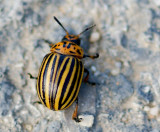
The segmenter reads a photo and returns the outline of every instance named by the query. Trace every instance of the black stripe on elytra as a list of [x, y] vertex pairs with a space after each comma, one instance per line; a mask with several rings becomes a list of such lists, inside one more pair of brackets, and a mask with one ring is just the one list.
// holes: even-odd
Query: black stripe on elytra
[[73, 57], [71, 64], [68, 75], [67, 76], [64, 83], [61, 95], [59, 102], [59, 110], [64, 103], [62, 105], [62, 100], [66, 91], [68, 84], [72, 75], [73, 69], [75, 64], [75, 60]]
[[[76, 65], [76, 69], [73, 80], [71, 84], [71, 86], [69, 90], [68, 94], [63, 104], [65, 104], [71, 95], [71, 94], [73, 91], [77, 78], [78, 71], [79, 67], [79, 63], [77, 59], [75, 59], [76, 63], [75, 67]], [[67, 105], [68, 107], [68, 104]]]
[[42, 70], [44, 66], [46, 60], [49, 55], [48, 53], [47, 55], [44, 56], [46, 57], [44, 57], [42, 62], [44, 62], [40, 65], [42, 65], [40, 71], [39, 70], [40, 75], [39, 73], [38, 83], [38, 87], [37, 85], [39, 93], [41, 100], [43, 100], [40, 90], [40, 82], [42, 74]]
[[59, 86], [60, 81], [64, 72], [69, 61], [69, 58], [68, 58], [65, 63], [63, 67], [59, 76], [58, 83], [57, 81], [57, 86]]
[[79, 87], [80, 80], [82, 75], [82, 62], [80, 62], [79, 67], [80, 65], [80, 69], [79, 73], [80, 71], [78, 78], [77, 76], [78, 80], [78, 81], [76, 89], [72, 98], [65, 108], [64, 109], [67, 107], [68, 107], [75, 97], [77, 93], [77, 91]]
[[67, 47], [69, 49], [71, 47], [71, 43], [69, 43]]
[[55, 48], [55, 50], [59, 50], [61, 49]]
[[[46, 80], [48, 68], [50, 61], [53, 55], [53, 53], [50, 57], [49, 55], [49, 58], [45, 67], [43, 75], [42, 84], [42, 92], [44, 97], [45, 97], [45, 88]], [[46, 102], [45, 98], [44, 99], [43, 101], [44, 103], [46, 106]]]
[[79, 49], [77, 49], [77, 53], [81, 55], [81, 53]]
[[54, 78], [53, 86], [50, 87], [54, 87], [56, 89], [55, 93], [53, 93], [54, 91], [53, 89], [52, 93], [51, 98], [53, 101], [53, 103], [51, 103], [51, 108], [55, 108], [53, 107], [55, 103], [56, 93], [57, 95], [57, 88], [58, 90], [57, 83], [55, 86], [56, 77], [57, 79], [57, 74], [62, 63], [65, 57], [65, 55], [57, 54], [61, 57], [59, 57], [59, 61], [56, 63], [58, 63], [56, 71], [56, 74]]
[[53, 102], [53, 98], [50, 98], [51, 97], [51, 93], [54, 89], [55, 88], [51, 86], [54, 72], [56, 72], [55, 69], [56, 71], [55, 66], [55, 64], [57, 59], [57, 55], [55, 53], [55, 59], [54, 57], [53, 63], [51, 68], [50, 79], [49, 86], [49, 103], [51, 107], [50, 108], [50, 109], [54, 109], [53, 108], [51, 104], [53, 103], [52, 100]]
[[[68, 58], [65, 63], [62, 69], [58, 79], [57, 86], [58, 88], [59, 86], [59, 84], [63, 74], [66, 69], [66, 67], [69, 61], [69, 58]], [[62, 88], [63, 90], [63, 87]], [[57, 95], [57, 94], [56, 93], [56, 95]], [[56, 97], [55, 96], [55, 98], [56, 98]], [[59, 109], [59, 106], [58, 107]]]

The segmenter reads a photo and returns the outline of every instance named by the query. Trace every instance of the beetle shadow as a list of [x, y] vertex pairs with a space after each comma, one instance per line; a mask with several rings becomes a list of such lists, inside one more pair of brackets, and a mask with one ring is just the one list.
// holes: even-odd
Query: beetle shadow
[[[82, 83], [79, 94], [78, 95], [79, 102], [78, 105], [78, 115], [85, 115], [83, 114], [95, 115], [96, 113], [96, 97], [97, 93], [96, 91], [96, 87], [98, 87], [98, 85], [94, 85], [94, 86], [84, 82], [83, 80]], [[91, 29], [81, 35], [81, 45], [80, 45], [83, 49], [85, 54], [87, 54], [90, 47], [90, 44], [89, 39], [93, 30], [94, 29]], [[69, 125], [74, 124], [74, 121], [70, 119], [72, 119], [72, 115], [74, 111], [76, 105], [75, 101], [68, 109], [64, 111], [64, 115], [66, 119], [67, 122], [65, 122]], [[92, 73], [90, 73], [89, 80], [94, 80], [94, 77]], [[68, 30], [70, 34], [76, 34], [74, 30]], [[82, 29], [84, 29], [88, 27], [93, 24], [91, 24], [86, 26]], [[85, 76], [86, 76], [85, 72], [84, 75]]]

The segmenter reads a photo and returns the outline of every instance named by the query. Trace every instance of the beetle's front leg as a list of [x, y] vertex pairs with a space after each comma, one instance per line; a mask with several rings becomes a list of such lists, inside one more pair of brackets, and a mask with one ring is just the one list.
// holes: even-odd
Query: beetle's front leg
[[54, 43], [47, 39], [41, 39], [45, 42], [48, 43], [51, 48], [54, 44]]
[[31, 75], [33, 74], [29, 73], [28, 74], [30, 77], [30, 79], [36, 79], [38, 78]]
[[97, 52], [96, 55], [84, 55], [83, 58], [89, 57], [90, 58], [94, 59], [99, 57], [99, 54]]
[[81, 122], [82, 118], [79, 118], [77, 113], [78, 111], [78, 98], [77, 96], [76, 103], [76, 107], [72, 116], [72, 119], [76, 121], [77, 122]]

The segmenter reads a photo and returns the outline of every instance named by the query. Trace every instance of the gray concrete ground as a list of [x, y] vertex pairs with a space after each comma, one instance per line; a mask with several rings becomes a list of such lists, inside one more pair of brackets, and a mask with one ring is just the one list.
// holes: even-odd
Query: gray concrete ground
[[[79, 1], [65, 0], [67, 1], [57, 0], [0, 0], [0, 91], [0, 131], [3, 132], [76, 132], [152, 132], [160, 132], [160, 0], [93, 0]], [[41, 40], [44, 38], [49, 39], [55, 43], [60, 41], [65, 34], [62, 28], [52, 19], [55, 15], [63, 24], [70, 33], [79, 33], [89, 25], [96, 24], [95, 28], [85, 33], [81, 36], [82, 40], [82, 47], [86, 53], [93, 54], [97, 52], [101, 55], [97, 60], [84, 59], [84, 66], [90, 70], [90, 76], [89, 80], [99, 83], [100, 85], [93, 86], [83, 83], [79, 95], [79, 114], [84, 120], [79, 124], [70, 119], [74, 110], [75, 104], [65, 111], [52, 111], [39, 104], [33, 104], [33, 102], [38, 100], [36, 89], [36, 84], [35, 80], [30, 80], [26, 73], [30, 72], [36, 76], [42, 60], [45, 54], [49, 53], [49, 46]]]

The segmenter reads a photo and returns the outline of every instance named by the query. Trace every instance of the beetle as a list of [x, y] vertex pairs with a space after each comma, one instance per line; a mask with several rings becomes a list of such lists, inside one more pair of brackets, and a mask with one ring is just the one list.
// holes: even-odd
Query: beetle
[[55, 111], [68, 109], [66, 108], [70, 107], [76, 100], [76, 106], [72, 116], [72, 119], [76, 121], [76, 122], [80, 122], [82, 120], [78, 117], [77, 113], [78, 109], [78, 95], [83, 78], [83, 74], [85, 71], [86, 75], [84, 78], [84, 81], [92, 84], [96, 84], [88, 81], [89, 75], [89, 71], [85, 68], [84, 67], [82, 62], [81, 59], [88, 57], [94, 59], [99, 57], [98, 53], [95, 54], [97, 55], [88, 55], [84, 54], [83, 50], [80, 46], [80, 35], [95, 26], [95, 25], [91, 26], [87, 28], [79, 34], [77, 35], [73, 35], [68, 33], [68, 32], [56, 17], [54, 16], [55, 21], [61, 26], [66, 33], [66, 34], [62, 39], [62, 41], [55, 44], [54, 45], [51, 41], [43, 39], [45, 42], [49, 43], [51, 47], [50, 49], [50, 53], [47, 54], [43, 59], [41, 66], [39, 70], [38, 77], [34, 77], [29, 73], [28, 73], [31, 79], [37, 79], [36, 87], [38, 96], [40, 100], [39, 104], [40, 103], [44, 105], [48, 108]]

